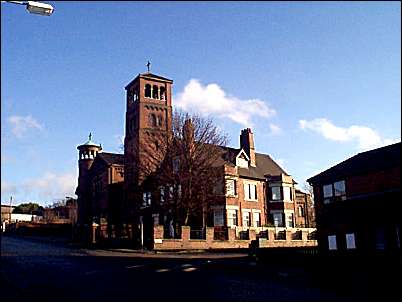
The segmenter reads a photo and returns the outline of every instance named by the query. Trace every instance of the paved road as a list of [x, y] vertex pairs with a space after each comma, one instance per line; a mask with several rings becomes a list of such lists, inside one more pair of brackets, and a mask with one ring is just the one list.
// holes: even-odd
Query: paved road
[[245, 255], [240, 254], [226, 255], [213, 254], [197, 255], [162, 255], [131, 253], [120, 251], [88, 250], [32, 241], [25, 239], [3, 236], [1, 243], [1, 301], [21, 301], [26, 299], [44, 301], [139, 301], [143, 300], [150, 301], [158, 300], [163, 301], [292, 301], [347, 301], [347, 296], [332, 289], [321, 289], [314, 285], [310, 275], [300, 270], [278, 269], [270, 270], [269, 267], [256, 264]]

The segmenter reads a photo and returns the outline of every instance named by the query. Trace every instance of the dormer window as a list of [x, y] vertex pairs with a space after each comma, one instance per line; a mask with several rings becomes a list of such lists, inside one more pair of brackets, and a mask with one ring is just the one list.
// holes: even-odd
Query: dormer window
[[241, 150], [239, 154], [237, 155], [236, 160], [236, 166], [243, 168], [248, 168], [249, 164], [249, 158], [245, 152], [243, 151], [245, 150]]

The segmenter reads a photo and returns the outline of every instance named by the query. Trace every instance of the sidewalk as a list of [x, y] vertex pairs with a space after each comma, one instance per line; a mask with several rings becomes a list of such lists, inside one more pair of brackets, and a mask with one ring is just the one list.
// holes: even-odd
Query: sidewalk
[[150, 258], [154, 258], [189, 259], [217, 259], [240, 258], [244, 258], [248, 257], [248, 253], [232, 253], [212, 252], [186, 251], [185, 253], [181, 252], [158, 252], [147, 250], [121, 249], [113, 248], [115, 249], [96, 249], [86, 250], [86, 254], [93, 256], [112, 256], [133, 257]]

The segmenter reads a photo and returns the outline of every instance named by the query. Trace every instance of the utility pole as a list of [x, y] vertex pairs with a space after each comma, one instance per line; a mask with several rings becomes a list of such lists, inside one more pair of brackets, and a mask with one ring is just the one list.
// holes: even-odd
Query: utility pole
[[10, 196], [10, 201], [9, 216], [9, 223], [11, 223], [11, 219], [12, 207], [12, 196]]

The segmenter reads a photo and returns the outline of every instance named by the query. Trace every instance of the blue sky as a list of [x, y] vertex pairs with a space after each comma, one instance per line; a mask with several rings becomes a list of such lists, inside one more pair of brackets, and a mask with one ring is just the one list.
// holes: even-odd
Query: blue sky
[[311, 176], [359, 152], [401, 140], [401, 7], [399, 2], [357, 2], [351, 3], [279, 2], [48, 2], [55, 7], [54, 15], [47, 17], [29, 14], [23, 6], [1, 3], [1, 201], [6, 204], [12, 195], [15, 204], [33, 200], [45, 205], [65, 196], [73, 196], [76, 184], [78, 156], [76, 146], [85, 142], [91, 130], [95, 141], [101, 144], [106, 152], [119, 152], [120, 138], [124, 136], [125, 98], [124, 87], [139, 73], [145, 72], [147, 59], [151, 61], [151, 71], [174, 80], [174, 106], [213, 117], [217, 125], [229, 135], [231, 147], [238, 147], [240, 130], [249, 126], [253, 129], [257, 152], [270, 154], [301, 185]]

